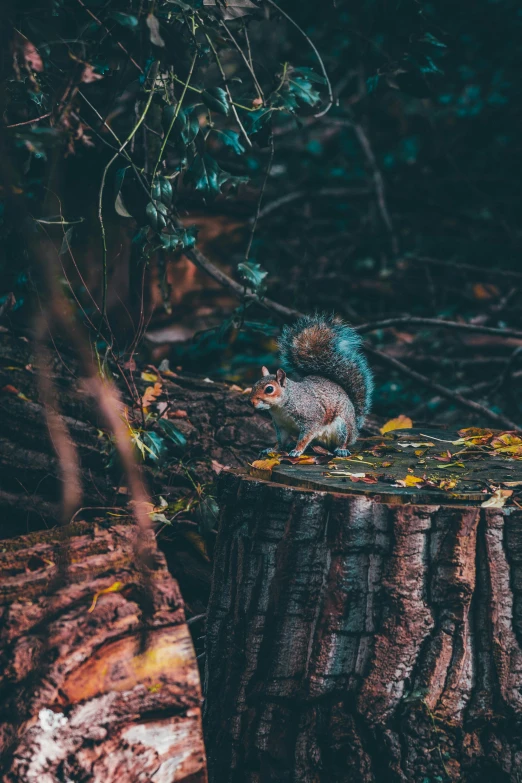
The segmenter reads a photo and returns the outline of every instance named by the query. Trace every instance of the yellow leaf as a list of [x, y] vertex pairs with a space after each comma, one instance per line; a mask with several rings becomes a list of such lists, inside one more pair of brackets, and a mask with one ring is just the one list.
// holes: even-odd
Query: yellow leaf
[[108, 587], [103, 589], [96, 592], [93, 598], [92, 604], [88, 610], [88, 613], [92, 613], [94, 610], [97, 603], [99, 597], [102, 595], [115, 592], [119, 592], [125, 586], [122, 582], [117, 581]]
[[275, 466], [280, 464], [279, 459], [275, 458], [267, 458], [269, 459], [257, 460], [251, 463], [252, 467], [259, 470], [272, 470]]
[[397, 417], [386, 422], [380, 429], [381, 434], [385, 434], [385, 433], [399, 429], [409, 429], [413, 427], [413, 423], [410, 418], [402, 414]]
[[458, 434], [462, 437], [462, 442], [466, 445], [482, 445], [488, 443], [493, 436], [493, 432], [489, 429], [485, 429], [474, 427], [459, 429]]
[[457, 481], [453, 479], [445, 479], [440, 481], [439, 488], [445, 490], [449, 490], [455, 488], [457, 484]]
[[153, 383], [157, 382], [159, 377], [155, 374], [150, 372], [145, 372], [145, 371], [141, 373], [141, 379], [148, 382]]
[[522, 455], [522, 439], [519, 435], [509, 432], [505, 432], [491, 440], [491, 447], [498, 453], [517, 455]]
[[407, 475], [404, 480], [404, 485], [407, 487], [411, 487], [415, 486], [424, 481], [424, 479], [417, 477], [413, 475]]
[[502, 508], [505, 504], [509, 497], [513, 494], [513, 490], [507, 490], [497, 489], [490, 498], [489, 498], [481, 504], [481, 507], [498, 508]]

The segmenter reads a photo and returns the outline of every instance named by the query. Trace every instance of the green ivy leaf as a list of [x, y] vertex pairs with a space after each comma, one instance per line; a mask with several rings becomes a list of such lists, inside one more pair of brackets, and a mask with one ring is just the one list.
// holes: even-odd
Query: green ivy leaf
[[164, 177], [160, 177], [160, 197], [162, 202], [168, 206], [172, 204], [173, 191], [171, 181]]
[[308, 81], [322, 84], [326, 84], [326, 80], [323, 76], [316, 73], [312, 68], [299, 66], [299, 67], [294, 66], [291, 71], [299, 74], [308, 80]]
[[439, 48], [447, 48], [447, 46], [433, 35], [430, 33], [426, 33], [418, 40], [421, 42], [427, 43]]
[[254, 290], [257, 290], [262, 284], [265, 277], [267, 276], [268, 272], [261, 267], [259, 263], [250, 260], [248, 261], [239, 263], [237, 267], [237, 271], [241, 279], [250, 287]]
[[210, 109], [225, 116], [228, 115], [230, 108], [230, 102], [227, 94], [225, 90], [219, 87], [214, 87], [207, 90], [202, 91], [201, 95], [201, 99], [206, 106]]
[[172, 251], [180, 247], [188, 249], [194, 246], [196, 242], [198, 228], [195, 226], [190, 226], [190, 227], [169, 233], [160, 233], [160, 240], [165, 250]]
[[[199, 131], [199, 121], [197, 112], [195, 110], [202, 104], [196, 104], [186, 109], [180, 109], [176, 117], [172, 130], [171, 138], [181, 144], [183, 147], [193, 142]], [[162, 121], [165, 130], [167, 132], [176, 113], [176, 105], [170, 105], [164, 107]]]
[[[152, 228], [156, 230], [160, 230], [166, 225], [166, 221], [164, 216], [160, 213], [158, 208], [159, 204], [158, 203], [148, 202], [146, 209], [146, 213], [148, 221]], [[162, 207], [165, 205], [161, 205]]]
[[225, 145], [231, 148], [238, 156], [245, 152], [245, 148], [240, 141], [240, 135], [236, 131], [225, 129], [227, 130], [219, 130], [215, 129], [215, 132], [219, 134], [219, 136]]
[[378, 85], [380, 80], [380, 74], [376, 74], [366, 79], [366, 85], [368, 94], [372, 94], [376, 89]]
[[271, 113], [270, 109], [262, 108], [252, 112], [248, 112], [244, 119], [244, 123], [248, 130], [247, 131], [250, 136], [260, 131], [266, 122], [270, 117]]
[[142, 439], [144, 444], [147, 448], [147, 456], [154, 461], [158, 462], [162, 460], [165, 455], [166, 448], [164, 439], [156, 433], [151, 431], [142, 433]]
[[228, 183], [235, 188], [240, 183], [248, 181], [248, 177], [238, 177], [231, 174], [220, 168], [217, 162], [208, 153], [202, 156], [197, 154], [192, 163], [185, 176], [185, 180], [188, 184], [192, 184], [196, 190], [200, 190], [206, 192], [211, 196], [215, 196], [219, 194], [223, 186]]
[[161, 418], [158, 422], [158, 424], [163, 431], [166, 436], [178, 446], [183, 448], [187, 445], [187, 441], [185, 437], [175, 426], [170, 420]]
[[137, 28], [139, 23], [137, 17], [133, 15], [127, 14], [122, 12], [114, 11], [110, 15], [113, 19], [123, 26], [128, 28], [133, 29]]

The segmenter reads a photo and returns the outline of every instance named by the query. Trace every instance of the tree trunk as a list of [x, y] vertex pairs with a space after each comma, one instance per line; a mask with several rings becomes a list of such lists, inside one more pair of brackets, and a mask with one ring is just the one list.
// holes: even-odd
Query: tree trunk
[[311, 485], [310, 474], [325, 485], [321, 468], [278, 468], [271, 482], [232, 472], [221, 477], [220, 499], [222, 508], [207, 626], [206, 696], [205, 723], [211, 783], [429, 783], [433, 781], [502, 782], [518, 783], [522, 778], [522, 515], [517, 508], [481, 508], [476, 501], [440, 494], [438, 502], [419, 504], [404, 490], [337, 481], [332, 491], [305, 489], [276, 482]]
[[201, 697], [197, 665], [179, 590], [156, 547], [152, 532], [148, 543], [153, 572], [150, 590], [145, 589], [133, 555], [134, 525], [95, 525], [79, 522], [68, 526], [4, 541], [0, 555], [0, 771], [2, 783], [55, 783], [67, 781], [102, 783], [205, 783], [207, 777], [201, 726]]

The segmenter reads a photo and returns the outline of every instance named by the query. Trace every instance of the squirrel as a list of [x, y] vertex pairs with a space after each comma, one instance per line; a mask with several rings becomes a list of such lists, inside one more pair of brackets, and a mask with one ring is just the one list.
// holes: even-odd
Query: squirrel
[[[313, 441], [331, 450], [339, 457], [349, 456], [348, 446], [355, 442], [370, 408], [373, 388], [373, 377], [367, 362], [360, 350], [361, 338], [354, 329], [335, 316], [315, 315], [302, 317], [292, 326], [285, 326], [278, 343], [282, 367], [273, 375], [263, 366], [261, 379], [252, 386], [250, 400], [256, 410], [270, 410], [277, 438], [277, 450], [281, 451], [290, 443], [295, 444], [288, 456], [296, 457], [301, 455]], [[273, 447], [262, 450], [262, 455], [274, 451]], [[287, 372], [295, 375], [296, 381], [287, 377]]]

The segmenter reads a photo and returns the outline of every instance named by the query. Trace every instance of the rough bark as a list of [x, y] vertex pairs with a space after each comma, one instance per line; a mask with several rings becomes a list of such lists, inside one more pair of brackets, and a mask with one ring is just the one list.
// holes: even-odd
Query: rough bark
[[522, 778], [522, 515], [518, 509], [491, 509], [461, 505], [399, 505], [368, 497], [300, 489], [229, 472], [221, 478], [220, 498], [222, 506], [207, 627], [206, 692], [205, 723], [210, 776], [212, 783], [414, 783], [450, 780], [476, 783], [494, 780], [516, 783]]
[[0, 554], [0, 772], [2, 783], [64, 783], [68, 781], [102, 783], [204, 783], [207, 779], [201, 724], [201, 697], [197, 665], [178, 586], [169, 573], [151, 532], [149, 556], [152, 567], [150, 590], [145, 588], [133, 558], [135, 529], [134, 525], [79, 523], [2, 542]]

